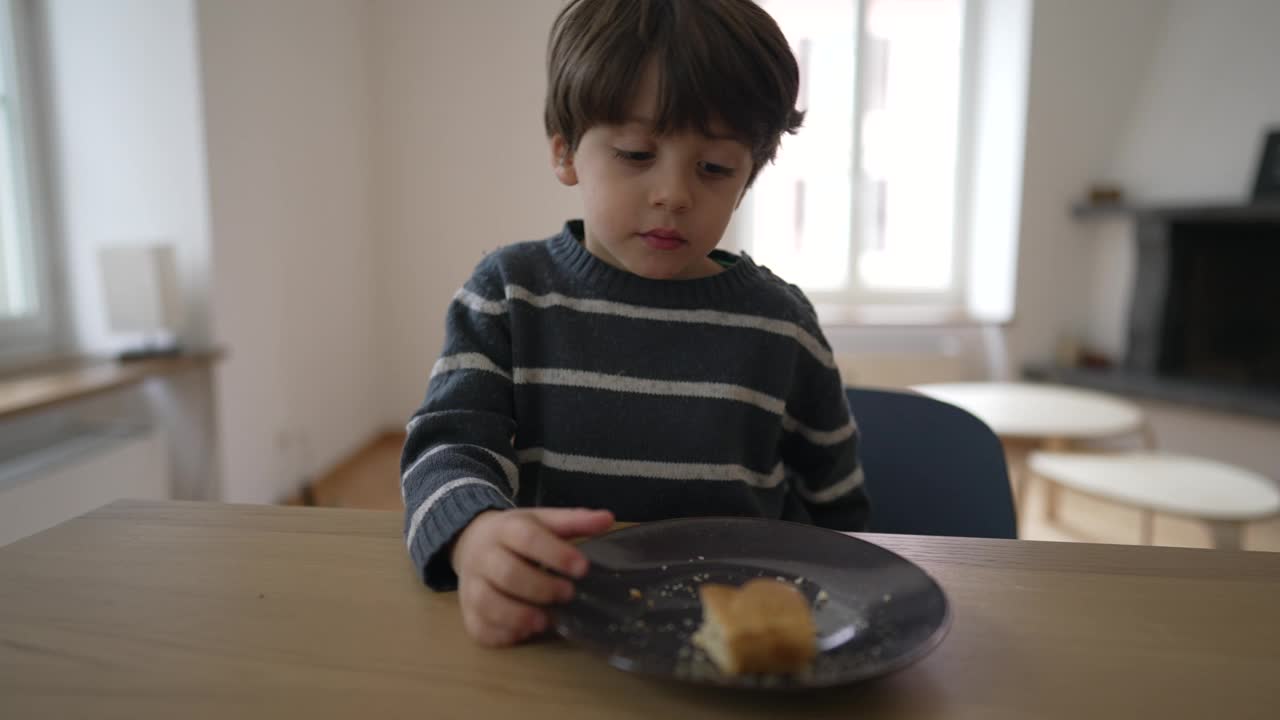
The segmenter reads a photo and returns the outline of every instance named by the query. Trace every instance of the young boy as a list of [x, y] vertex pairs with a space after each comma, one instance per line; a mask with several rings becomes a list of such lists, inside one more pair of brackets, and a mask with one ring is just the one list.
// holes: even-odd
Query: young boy
[[410, 421], [402, 461], [407, 545], [428, 586], [458, 589], [465, 627], [483, 645], [510, 645], [548, 627], [544, 606], [569, 599], [588, 562], [568, 539], [604, 532], [612, 523], [700, 515], [743, 515], [793, 520], [846, 530], [862, 529], [867, 512], [852, 420], [841, 381], [811, 305], [800, 292], [748, 258], [714, 249], [756, 173], [773, 159], [782, 134], [799, 128], [797, 64], [775, 22], [750, 0], [573, 0], [551, 29], [545, 121], [555, 177], [581, 190], [585, 214], [550, 239], [507, 246], [485, 257], [449, 307], [444, 352], [432, 371], [425, 402]]

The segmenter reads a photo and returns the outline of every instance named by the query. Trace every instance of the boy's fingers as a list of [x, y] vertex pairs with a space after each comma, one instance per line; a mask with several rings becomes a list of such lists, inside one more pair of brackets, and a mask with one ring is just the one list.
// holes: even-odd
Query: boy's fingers
[[474, 602], [473, 607], [479, 618], [489, 625], [509, 631], [515, 640], [519, 640], [535, 632], [540, 632], [547, 627], [548, 617], [540, 610], [510, 598], [485, 579], [476, 577], [473, 598]]
[[479, 644], [489, 647], [500, 647], [512, 645], [519, 640], [515, 633], [509, 629], [491, 624], [483, 619], [471, 609], [466, 609], [463, 614], [464, 624], [468, 632]]
[[540, 605], [544, 605], [567, 600], [572, 596], [573, 588], [569, 581], [554, 577], [536, 568], [519, 556], [505, 551], [490, 553], [486, 560], [486, 566], [481, 572], [495, 588], [513, 598]]
[[568, 538], [598, 534], [609, 529], [614, 523], [613, 514], [606, 510], [591, 510], [575, 508], [536, 508], [529, 512], [541, 523], [558, 536]]
[[503, 627], [490, 624], [480, 618], [473, 618], [468, 624], [468, 630], [476, 641], [483, 646], [498, 648], [511, 646], [529, 637], [530, 633], [520, 632]]
[[571, 577], [579, 577], [586, 572], [588, 563], [586, 557], [572, 545], [559, 537], [543, 524], [532, 513], [516, 517], [503, 527], [499, 540], [504, 547], [514, 554]]

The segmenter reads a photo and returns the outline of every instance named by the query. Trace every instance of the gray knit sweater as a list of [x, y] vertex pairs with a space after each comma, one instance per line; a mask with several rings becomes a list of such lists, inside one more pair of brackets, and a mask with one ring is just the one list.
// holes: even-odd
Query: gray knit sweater
[[431, 373], [425, 401], [410, 420], [401, 464], [406, 540], [411, 558], [430, 587], [447, 590], [457, 585], [448, 559], [450, 542], [480, 511], [518, 506], [575, 506], [610, 509], [620, 521], [645, 521], [682, 516], [729, 515], [780, 518], [845, 530], [863, 529], [868, 511], [857, 454], [857, 434], [830, 348], [804, 295], [747, 257], [715, 251], [711, 257], [728, 266], [721, 274], [696, 280], [654, 281], [611, 267], [584, 250], [581, 223], [573, 220], [551, 239], [508, 246], [488, 255], [453, 300], [447, 312], [445, 346]]

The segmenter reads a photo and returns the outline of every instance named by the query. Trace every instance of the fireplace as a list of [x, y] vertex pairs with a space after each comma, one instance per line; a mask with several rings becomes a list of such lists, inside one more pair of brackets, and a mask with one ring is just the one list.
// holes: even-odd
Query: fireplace
[[1237, 213], [1151, 213], [1140, 216], [1138, 224], [1138, 267], [1130, 319], [1130, 344], [1125, 364], [1129, 371], [1166, 379], [1280, 394], [1280, 213], [1262, 213], [1252, 218], [1248, 208], [1239, 208]]
[[1120, 215], [1135, 220], [1137, 258], [1128, 329], [1128, 347], [1122, 363], [1115, 367], [1047, 365], [1031, 365], [1022, 369], [1027, 379], [1060, 383], [1194, 407], [1280, 420], [1280, 202], [1238, 206], [1077, 208], [1074, 213], [1077, 218]]

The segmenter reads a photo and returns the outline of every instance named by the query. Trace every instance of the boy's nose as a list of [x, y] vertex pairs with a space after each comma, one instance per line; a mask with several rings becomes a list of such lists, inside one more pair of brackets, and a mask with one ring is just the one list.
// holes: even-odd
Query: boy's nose
[[650, 202], [655, 207], [664, 209], [670, 212], [682, 212], [689, 209], [692, 199], [688, 180], [680, 172], [669, 172], [659, 176], [652, 187], [650, 194]]

